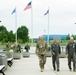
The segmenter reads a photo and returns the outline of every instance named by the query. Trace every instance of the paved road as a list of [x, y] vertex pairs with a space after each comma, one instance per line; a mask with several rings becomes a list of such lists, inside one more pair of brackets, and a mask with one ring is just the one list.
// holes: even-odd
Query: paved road
[[[10, 67], [8, 66], [7, 70], [5, 72], [6, 75], [73, 75], [71, 74], [76, 75], [76, 72], [71, 71], [71, 73], [69, 70], [67, 64], [67, 58], [60, 58], [60, 72], [54, 71], [53, 70], [52, 65], [52, 61], [51, 57], [48, 57], [47, 60], [45, 67], [45, 68], [44, 72], [40, 72], [40, 69], [38, 63], [39, 63], [38, 58], [35, 54], [35, 46], [34, 48], [30, 48], [32, 49], [30, 50], [31, 54], [29, 58], [25, 58], [21, 57], [21, 59], [13, 60], [13, 64], [12, 67]], [[32, 53], [33, 53], [33, 54], [32, 55]], [[0, 75], [1, 75], [1, 74], [0, 73]]]
[[[71, 74], [76, 75], [76, 72], [71, 71], [71, 73], [68, 69], [67, 62], [67, 58], [60, 58], [60, 63], [61, 61], [60, 66], [60, 72], [54, 71], [53, 72], [52, 64], [51, 57], [48, 57], [47, 59], [47, 63], [46, 63], [44, 72], [40, 72], [40, 69], [38, 63], [39, 62], [38, 59], [35, 54], [33, 54], [28, 58], [23, 58], [22, 56], [22, 58], [18, 60], [14, 60], [13, 63], [14, 63], [12, 67], [8, 67], [8, 68], [5, 72], [6, 75], [73, 75]], [[1, 74], [0, 73], [0, 75], [1, 75]]]

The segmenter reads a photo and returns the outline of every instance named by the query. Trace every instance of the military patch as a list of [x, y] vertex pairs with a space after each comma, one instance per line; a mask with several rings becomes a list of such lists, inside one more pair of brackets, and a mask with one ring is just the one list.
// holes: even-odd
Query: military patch
[[73, 44], [73, 48], [75, 48], [75, 44]]

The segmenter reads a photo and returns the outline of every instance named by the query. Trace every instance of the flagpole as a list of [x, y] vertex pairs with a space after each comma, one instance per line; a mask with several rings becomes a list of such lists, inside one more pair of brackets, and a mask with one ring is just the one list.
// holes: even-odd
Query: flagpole
[[50, 17], [49, 12], [49, 6], [48, 9], [48, 46], [49, 44], [49, 15]]
[[[33, 12], [32, 3], [31, 4], [31, 36], [32, 40], [31, 38], [32, 41], [31, 44], [33, 48]], [[30, 1], [32, 2], [34, 0], [32, 0]]]
[[17, 7], [15, 5], [16, 10], [15, 17], [15, 32], [16, 30], [15, 38], [16, 44], [17, 42]]

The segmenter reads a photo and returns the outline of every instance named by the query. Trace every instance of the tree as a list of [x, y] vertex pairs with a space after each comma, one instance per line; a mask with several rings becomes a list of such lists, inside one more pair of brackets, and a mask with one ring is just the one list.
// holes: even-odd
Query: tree
[[69, 40], [70, 39], [70, 35], [68, 34], [66, 38], [66, 40]]
[[26, 26], [22, 26], [18, 28], [17, 31], [17, 35], [18, 39], [19, 39], [23, 40], [23, 44], [24, 43], [29, 41], [28, 32], [28, 28]]
[[23, 40], [22, 39], [18, 39], [18, 43], [23, 43]]
[[8, 32], [6, 28], [7, 27], [1, 26], [0, 27], [0, 41], [3, 42], [3, 43], [8, 41], [13, 42], [15, 41], [15, 34], [14, 36], [13, 31]]
[[74, 37], [75, 41], [76, 39], [76, 34]]
[[14, 35], [13, 31], [9, 31], [11, 32], [8, 32], [8, 41], [13, 42], [15, 41], [15, 33]]
[[74, 38], [74, 40], [76, 40], [76, 35], [71, 34], [73, 35], [70, 36]]
[[8, 32], [7, 30], [6, 27], [2, 26], [0, 26], [0, 27], [0, 41], [3, 42], [7, 41], [8, 39], [8, 34], [7, 36]]

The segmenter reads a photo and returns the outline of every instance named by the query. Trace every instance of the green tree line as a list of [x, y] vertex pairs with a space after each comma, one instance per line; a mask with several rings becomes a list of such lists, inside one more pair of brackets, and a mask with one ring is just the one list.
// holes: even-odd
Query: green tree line
[[[70, 40], [70, 35], [69, 33], [68, 36], [67, 35], [66, 40]], [[73, 39], [76, 40], [76, 35], [73, 35], [72, 33], [71, 37], [75, 38]]]
[[[13, 33], [12, 29], [11, 31], [8, 31], [5, 26], [1, 25], [3, 26], [0, 26], [0, 42], [4, 43], [8, 41], [13, 42], [15, 42], [15, 35], [16, 33]], [[17, 38], [19, 43], [24, 43], [29, 41], [28, 32], [28, 28], [26, 26], [22, 26], [17, 29]]]

